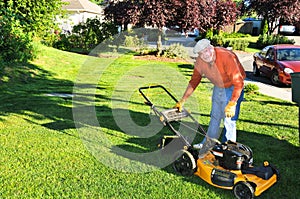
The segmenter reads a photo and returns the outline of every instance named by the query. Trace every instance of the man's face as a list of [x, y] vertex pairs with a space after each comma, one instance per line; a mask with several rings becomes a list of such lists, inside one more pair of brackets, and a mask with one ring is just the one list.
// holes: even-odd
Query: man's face
[[208, 63], [210, 63], [214, 61], [214, 49], [212, 45], [210, 45], [201, 51], [199, 53], [200, 58], [204, 61]]

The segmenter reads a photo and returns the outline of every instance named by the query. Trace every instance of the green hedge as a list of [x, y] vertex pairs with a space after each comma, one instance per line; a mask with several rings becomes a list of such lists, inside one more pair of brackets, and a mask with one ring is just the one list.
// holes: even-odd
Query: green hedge
[[11, 11], [7, 10], [2, 12], [3, 15], [0, 18], [0, 49], [1, 53], [0, 58], [0, 62], [26, 62], [36, 57], [36, 52], [34, 48], [33, 41], [31, 33], [27, 33], [23, 31], [24, 28], [19, 19], [20, 16], [13, 14]]
[[260, 35], [256, 43], [258, 48], [264, 48], [265, 46], [277, 44], [293, 44], [296, 42], [292, 39], [288, 39], [286, 36], [280, 35], [271, 35], [264, 34]]

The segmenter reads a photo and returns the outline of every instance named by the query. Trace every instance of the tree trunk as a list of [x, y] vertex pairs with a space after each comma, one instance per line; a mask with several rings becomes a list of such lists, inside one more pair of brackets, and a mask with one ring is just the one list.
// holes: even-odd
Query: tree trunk
[[162, 30], [159, 29], [158, 32], [157, 47], [157, 56], [160, 56], [162, 53]]

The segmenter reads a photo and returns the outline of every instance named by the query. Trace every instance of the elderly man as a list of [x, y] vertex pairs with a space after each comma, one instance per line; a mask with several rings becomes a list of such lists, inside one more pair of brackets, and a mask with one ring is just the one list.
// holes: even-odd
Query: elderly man
[[[227, 49], [220, 47], [215, 47], [211, 45], [209, 40], [203, 39], [198, 41], [193, 50], [195, 54], [198, 54], [194, 67], [193, 74], [183, 96], [176, 106], [180, 111], [184, 103], [194, 91], [201, 81], [204, 74], [214, 85], [212, 97], [212, 106], [210, 115], [211, 117], [206, 137], [217, 139], [220, 137], [220, 124], [223, 118], [224, 120], [224, 133], [222, 141], [224, 142], [228, 140], [236, 142], [236, 124], [239, 114], [241, 101], [243, 100], [244, 90], [243, 92], [244, 84], [244, 80], [246, 76], [245, 72], [235, 53]], [[207, 138], [204, 138], [202, 142], [194, 145], [194, 148], [201, 149], [206, 142]]]

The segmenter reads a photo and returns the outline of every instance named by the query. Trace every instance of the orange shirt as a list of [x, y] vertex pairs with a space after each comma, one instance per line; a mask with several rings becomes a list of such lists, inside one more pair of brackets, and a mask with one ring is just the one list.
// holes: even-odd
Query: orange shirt
[[244, 80], [246, 76], [244, 69], [235, 53], [227, 49], [219, 47], [214, 47], [215, 53], [215, 61], [211, 64], [204, 62], [201, 58], [197, 57], [195, 64], [193, 74], [189, 83], [194, 89], [198, 86], [201, 80], [204, 75], [216, 86], [222, 88], [226, 88], [234, 86], [234, 88], [231, 99], [233, 101], [237, 101], [244, 86]]

